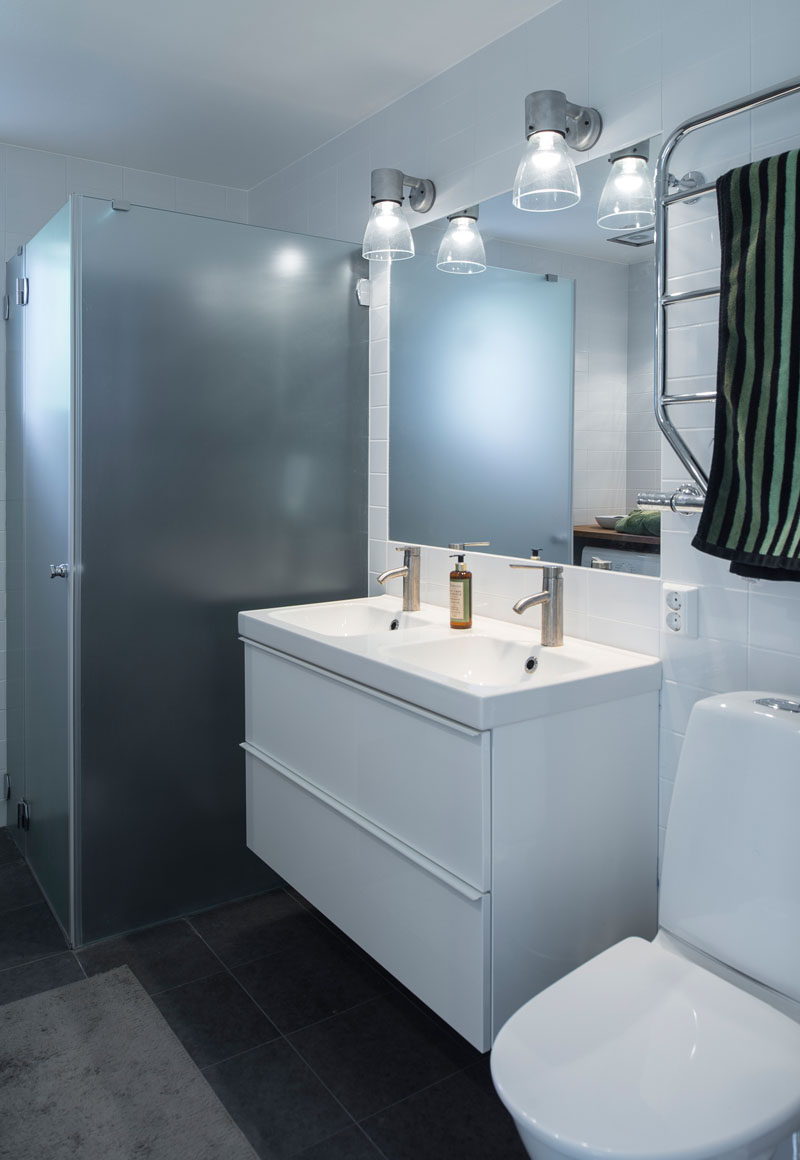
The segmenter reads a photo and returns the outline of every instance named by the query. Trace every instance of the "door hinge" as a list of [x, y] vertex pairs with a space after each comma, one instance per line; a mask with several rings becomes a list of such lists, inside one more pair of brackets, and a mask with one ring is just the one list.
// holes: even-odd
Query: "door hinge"
[[370, 291], [371, 287], [369, 278], [359, 278], [356, 283], [356, 296], [360, 306], [370, 306]]
[[22, 798], [17, 804], [17, 828], [27, 831], [30, 829], [30, 806], [26, 799]]
[[3, 296], [3, 308], [2, 312], [4, 321], [8, 321], [9, 319], [10, 308], [9, 303], [9, 297], [6, 293]]
[[127, 201], [119, 199], [113, 199], [111, 203], [112, 209], [117, 212], [129, 212], [131, 209], [131, 203]]
[[7, 772], [3, 774], [3, 800], [6, 801], [10, 800], [11, 796], [11, 781], [10, 774]]
[[26, 277], [18, 277], [16, 280], [16, 304], [22, 306], [27, 305], [29, 300], [29, 279]]

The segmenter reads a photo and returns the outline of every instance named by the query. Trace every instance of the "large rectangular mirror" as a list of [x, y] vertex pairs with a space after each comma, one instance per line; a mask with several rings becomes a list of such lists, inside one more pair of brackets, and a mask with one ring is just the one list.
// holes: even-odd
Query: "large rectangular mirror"
[[596, 225], [597, 206], [610, 166], [603, 156], [579, 167], [582, 196], [578, 206], [556, 213], [525, 213], [513, 208], [509, 192], [480, 205], [478, 225], [486, 247], [487, 271], [467, 277], [436, 270], [436, 257], [448, 220], [426, 223], [414, 230], [416, 258], [393, 264], [391, 275], [390, 393], [390, 538], [443, 546], [462, 539], [490, 540], [492, 553], [524, 556], [539, 548], [543, 558], [587, 564], [599, 558], [616, 570], [659, 574], [658, 537], [625, 534], [601, 528], [595, 519], [626, 515], [635, 507], [637, 491], [660, 488], [660, 438], [653, 412], [654, 251], [651, 233], [617, 235]]

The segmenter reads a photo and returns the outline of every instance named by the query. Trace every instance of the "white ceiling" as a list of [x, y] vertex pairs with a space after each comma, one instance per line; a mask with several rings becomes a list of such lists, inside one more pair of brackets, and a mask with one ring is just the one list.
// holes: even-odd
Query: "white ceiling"
[[249, 188], [551, 6], [554, 0], [352, 0], [132, 0], [1, 0], [2, 62], [0, 69], [0, 141], [242, 188]]

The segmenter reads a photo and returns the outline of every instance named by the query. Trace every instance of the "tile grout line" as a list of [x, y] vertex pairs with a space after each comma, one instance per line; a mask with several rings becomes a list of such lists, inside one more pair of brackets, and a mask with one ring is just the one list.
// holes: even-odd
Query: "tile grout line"
[[[222, 965], [224, 969], [251, 1000], [259, 1011], [265, 1016], [278, 1032], [278, 1037], [258, 1046], [263, 1047], [270, 1043], [275, 1043], [279, 1039], [286, 1043], [303, 1064], [348, 1117], [353, 1125], [358, 1125], [355, 1118], [321, 1078], [287, 1037], [274, 1023], [262, 1006], [256, 1001], [199, 931], [192, 924], [189, 918], [184, 920]], [[248, 1052], [241, 1052], [228, 1058], [233, 1059]], [[252, 1048], [248, 1051], [254, 1051], [260, 1048]], [[218, 1066], [218, 1064], [212, 1064], [207, 1067]]]

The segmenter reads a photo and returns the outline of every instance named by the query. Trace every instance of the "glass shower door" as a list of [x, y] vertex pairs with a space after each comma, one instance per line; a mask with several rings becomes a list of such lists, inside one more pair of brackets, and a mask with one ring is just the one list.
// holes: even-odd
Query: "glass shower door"
[[71, 933], [70, 832], [69, 793], [70, 763], [70, 675], [69, 622], [71, 577], [51, 576], [51, 566], [67, 566], [70, 560], [71, 324], [71, 224], [69, 203], [29, 242], [24, 251], [29, 300], [23, 309], [24, 363], [22, 470], [23, 493], [24, 621], [25, 676], [24, 681], [24, 795], [30, 810], [30, 827], [26, 834], [26, 854], [61, 924]]
[[7, 767], [10, 778], [10, 799], [7, 804], [9, 833], [24, 852], [24, 831], [17, 828], [17, 805], [24, 794], [24, 555], [22, 508], [23, 487], [22, 466], [23, 363], [23, 305], [17, 302], [17, 284], [24, 276], [24, 255], [20, 252], [6, 263], [6, 294], [8, 317], [5, 330], [6, 340], [6, 556], [7, 642], [6, 647]]

